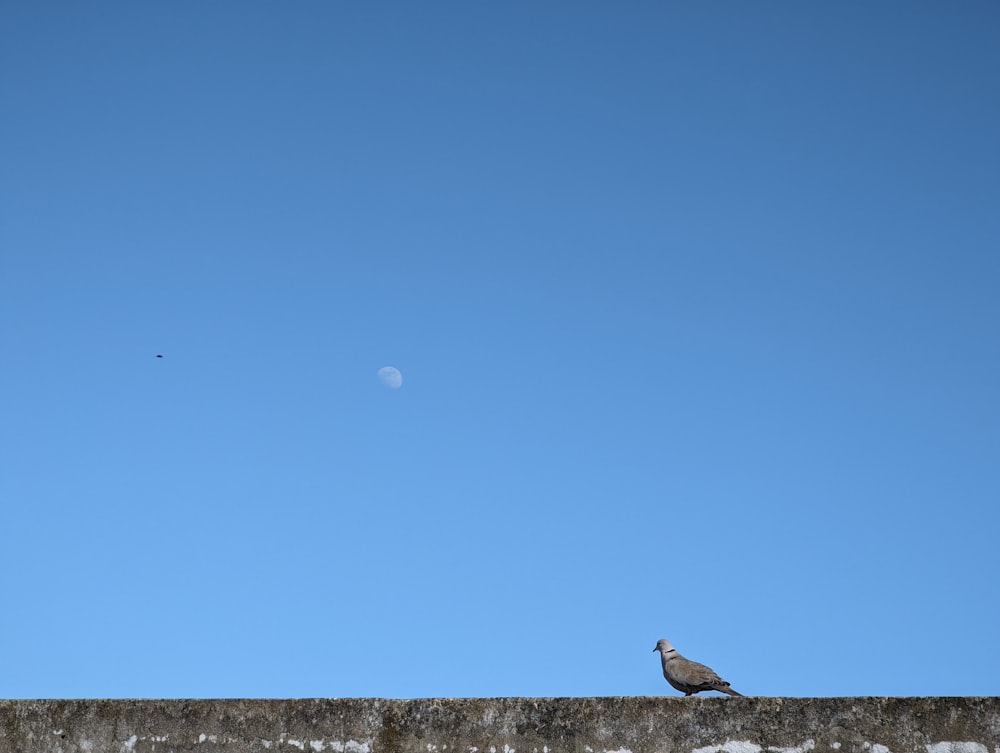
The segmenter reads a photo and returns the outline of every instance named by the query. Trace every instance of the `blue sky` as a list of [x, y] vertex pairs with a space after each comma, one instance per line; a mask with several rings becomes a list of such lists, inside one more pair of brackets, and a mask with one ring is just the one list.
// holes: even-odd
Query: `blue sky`
[[[5, 3], [0, 13], [0, 222], [2, 593], [0, 697], [671, 695], [651, 647], [662, 636], [751, 695], [964, 695], [1000, 693], [1000, 336], [1000, 13], [994, 3], [303, 2]], [[391, 390], [376, 374], [391, 364], [404, 378]]]

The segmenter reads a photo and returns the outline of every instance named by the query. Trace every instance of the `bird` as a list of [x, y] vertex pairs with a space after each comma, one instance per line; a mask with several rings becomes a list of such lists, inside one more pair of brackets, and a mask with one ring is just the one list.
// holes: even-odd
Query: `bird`
[[667, 639], [660, 639], [653, 650], [660, 652], [664, 678], [671, 686], [684, 693], [686, 697], [702, 691], [714, 690], [733, 696], [743, 695], [732, 689], [729, 682], [723, 680], [710, 668], [700, 663], [689, 660], [679, 654]]
[[164, 357], [162, 354], [156, 354], [156, 358], [161, 359]]

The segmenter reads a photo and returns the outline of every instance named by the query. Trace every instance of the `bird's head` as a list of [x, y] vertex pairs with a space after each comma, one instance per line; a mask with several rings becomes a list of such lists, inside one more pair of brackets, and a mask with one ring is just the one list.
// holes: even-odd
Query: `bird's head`
[[675, 650], [671, 643], [666, 639], [659, 639], [653, 651], [660, 651], [662, 655]]

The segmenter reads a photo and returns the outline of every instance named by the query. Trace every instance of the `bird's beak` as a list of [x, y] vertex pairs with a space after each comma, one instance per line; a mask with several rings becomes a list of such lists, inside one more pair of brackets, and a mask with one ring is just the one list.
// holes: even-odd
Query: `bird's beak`
[[656, 647], [654, 647], [653, 652], [655, 652], [659, 649]]

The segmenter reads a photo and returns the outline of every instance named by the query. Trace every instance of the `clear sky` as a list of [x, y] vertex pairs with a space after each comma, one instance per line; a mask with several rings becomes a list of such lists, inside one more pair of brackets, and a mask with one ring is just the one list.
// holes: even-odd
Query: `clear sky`
[[[995, 2], [319, 2], [9, 2], [0, 8], [0, 595], [0, 697], [671, 695], [651, 648], [662, 636], [751, 695], [953, 695], [1000, 694], [1000, 10]], [[399, 369], [402, 385], [378, 378], [383, 366]]]

